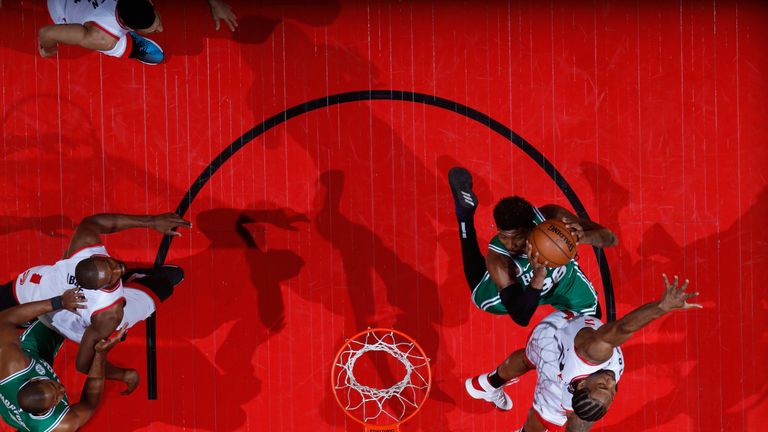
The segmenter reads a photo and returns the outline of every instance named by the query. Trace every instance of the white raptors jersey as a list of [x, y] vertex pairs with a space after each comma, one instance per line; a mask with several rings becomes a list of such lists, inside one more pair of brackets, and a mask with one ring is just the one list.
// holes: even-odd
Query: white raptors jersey
[[[69, 257], [61, 260], [52, 265], [33, 267], [18, 276], [14, 285], [14, 293], [19, 303], [26, 303], [48, 299], [52, 297], [62, 295], [67, 289], [78, 288], [75, 276], [75, 268], [80, 261], [94, 255], [109, 256], [103, 245], [95, 245], [80, 249]], [[87, 300], [86, 309], [78, 309], [77, 313], [61, 310], [49, 313], [40, 317], [41, 321], [71, 340], [79, 342], [86, 328], [90, 325], [92, 316], [120, 302], [125, 302], [124, 289], [120, 280], [115, 285], [99, 290], [81, 290]]]
[[110, 50], [101, 52], [110, 56], [119, 57], [124, 54], [127, 46], [127, 34], [130, 30], [120, 25], [117, 19], [116, 10], [117, 0], [48, 0], [48, 9], [51, 17], [55, 24], [84, 24], [89, 23], [101, 29], [117, 41], [115, 47]]
[[585, 378], [595, 372], [604, 369], [613, 371], [618, 382], [624, 370], [624, 361], [622, 352], [619, 347], [615, 347], [611, 358], [605, 362], [597, 364], [591, 363], [579, 356], [574, 349], [574, 340], [577, 333], [582, 329], [586, 327], [597, 329], [604, 324], [596, 317], [580, 315], [568, 320], [568, 323], [558, 330], [555, 337], [559, 346], [560, 353], [559, 366], [562, 389], [562, 406], [567, 410], [572, 411], [572, 394], [569, 390], [569, 385], [575, 380]]
[[[144, 320], [152, 314], [155, 310], [155, 304], [152, 298], [142, 290], [130, 288], [126, 288], [122, 289], [125, 296], [125, 305], [123, 311], [123, 321], [116, 327], [119, 328], [126, 323], [129, 329], [139, 322]], [[40, 319], [44, 324], [73, 341], [80, 343], [86, 329], [90, 323], [90, 319], [86, 320], [85, 317], [66, 311], [57, 312], [55, 317], [51, 318], [49, 313], [40, 317]]]

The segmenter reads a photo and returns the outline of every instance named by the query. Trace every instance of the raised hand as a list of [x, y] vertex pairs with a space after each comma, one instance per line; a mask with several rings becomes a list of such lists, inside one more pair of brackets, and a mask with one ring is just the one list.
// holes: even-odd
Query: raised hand
[[119, 331], [112, 338], [108, 339], [103, 339], [96, 344], [94, 348], [95, 352], [101, 354], [106, 354], [118, 343], [119, 343], [127, 331], [128, 327], [128, 324], [123, 324], [119, 329]]
[[571, 219], [567, 217], [563, 217], [562, 220], [565, 225], [576, 239], [577, 244], [580, 244], [585, 237], [585, 232], [583, 228], [579, 222]]
[[181, 233], [173, 230], [179, 227], [191, 228], [192, 224], [175, 213], [168, 213], [164, 214], [153, 216], [151, 227], [164, 234], [174, 236], [181, 236]]
[[87, 300], [84, 294], [78, 289], [67, 289], [62, 295], [62, 306], [67, 310], [71, 312], [76, 312], [77, 309], [83, 309], [88, 308], [86, 304]]
[[670, 283], [666, 274], [663, 274], [665, 285], [665, 291], [658, 305], [664, 312], [668, 312], [679, 309], [684, 310], [695, 308], [703, 308], [700, 304], [686, 302], [688, 299], [699, 295], [698, 292], [687, 293], [686, 291], [689, 281], [686, 279], [684, 283], [678, 287], [678, 277], [676, 274], [674, 277], [673, 283]]
[[216, 0], [209, 0], [209, 4], [211, 8], [211, 13], [215, 23], [215, 30], [220, 30], [220, 21], [224, 21], [231, 30], [234, 31], [238, 25], [236, 16], [229, 5], [223, 2]]

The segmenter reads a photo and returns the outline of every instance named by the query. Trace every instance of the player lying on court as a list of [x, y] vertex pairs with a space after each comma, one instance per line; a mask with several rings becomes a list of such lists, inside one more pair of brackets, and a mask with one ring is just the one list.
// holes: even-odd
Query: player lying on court
[[553, 312], [533, 329], [525, 348], [515, 351], [494, 371], [466, 380], [466, 389], [472, 397], [494, 403], [499, 408], [505, 410], [511, 409], [512, 402], [502, 387], [517, 381], [519, 376], [535, 369], [538, 375], [533, 404], [522, 432], [588, 431], [592, 424], [604, 416], [614, 399], [617, 389], [617, 384], [624, 370], [623, 354], [619, 346], [629, 339], [633, 334], [654, 320], [674, 310], [687, 310], [693, 308], [702, 308], [700, 304], [686, 303], [690, 299], [699, 293], [686, 293], [687, 279], [679, 288], [677, 275], [671, 284], [664, 274], [665, 290], [660, 300], [643, 305], [618, 320], [603, 325], [598, 318], [561, 311]]
[[556, 309], [581, 314], [601, 316], [597, 295], [591, 283], [573, 259], [561, 267], [549, 268], [537, 259], [529, 260], [530, 251], [527, 247], [527, 239], [534, 227], [547, 219], [562, 219], [579, 244], [586, 244], [598, 247], [615, 246], [618, 242], [616, 236], [608, 229], [590, 220], [579, 218], [561, 206], [550, 204], [537, 209], [520, 196], [505, 197], [494, 207], [493, 214], [498, 233], [489, 243], [487, 256], [483, 257], [479, 248], [474, 222], [474, 214], [477, 207], [477, 198], [472, 189], [472, 175], [463, 167], [454, 167], [447, 174], [454, 200], [459, 227], [464, 273], [471, 292], [473, 303], [481, 309], [494, 314], [509, 315], [518, 325], [527, 326], [539, 304], [549, 304]]
[[[164, 234], [180, 235], [173, 230], [179, 227], [191, 227], [190, 223], [174, 213], [157, 215], [98, 214], [84, 218], [77, 227], [63, 258], [54, 264], [32, 267], [21, 274], [14, 280], [0, 287], [0, 310], [17, 305], [62, 295], [68, 289], [79, 288], [88, 301], [76, 314], [65, 310], [59, 310], [39, 316], [42, 322], [62, 335], [80, 344], [76, 360], [77, 370], [87, 374], [95, 353], [95, 348], [99, 341], [108, 337], [121, 325], [132, 326], [148, 317], [155, 311], [157, 301], [165, 301], [184, 277], [183, 270], [175, 266], [163, 266], [158, 269], [139, 269], [127, 271], [125, 264], [111, 257], [101, 242], [100, 235], [118, 232], [132, 228], [145, 228], [154, 229]], [[123, 381], [127, 386], [123, 394], [130, 394], [137, 386], [140, 379], [135, 369], [117, 367], [108, 362], [106, 366], [106, 379]]]
[[43, 325], [38, 321], [28, 328], [20, 338], [17, 326], [39, 315], [59, 310], [74, 311], [86, 300], [84, 295], [70, 288], [60, 296], [13, 307], [0, 312], [0, 409], [0, 413], [7, 424], [18, 430], [34, 432], [55, 431], [60, 432], [77, 430], [92, 417], [103, 393], [107, 353], [117, 344], [127, 330], [124, 326], [113, 338], [99, 340], [94, 347], [95, 353], [88, 368], [88, 377], [85, 381], [79, 403], [70, 406], [66, 396], [66, 391], [51, 367], [54, 357], [64, 341], [62, 336]]
[[[56, 55], [58, 44], [75, 45], [88, 49], [99, 51], [109, 56], [120, 57], [127, 55], [146, 64], [160, 64], [164, 57], [163, 51], [157, 43], [142, 36], [163, 31], [162, 21], [151, 0], [103, 0], [95, 1], [73, 0], [48, 0], [48, 11], [54, 23], [43, 27], [39, 30], [39, 51], [42, 58]], [[228, 5], [218, 0], [208, 0], [217, 31], [220, 26], [220, 21], [224, 21], [233, 32], [237, 25], [236, 17]]]

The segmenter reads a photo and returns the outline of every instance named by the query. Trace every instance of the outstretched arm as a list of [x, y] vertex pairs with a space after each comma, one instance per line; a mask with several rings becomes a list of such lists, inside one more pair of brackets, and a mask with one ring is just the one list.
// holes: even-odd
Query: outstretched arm
[[54, 430], [57, 432], [64, 432], [75, 431], [88, 422], [93, 415], [99, 403], [103, 393], [105, 376], [107, 354], [121, 339], [127, 330], [127, 326], [123, 326], [117, 334], [112, 338], [108, 340], [104, 339], [98, 342], [95, 348], [95, 355], [88, 371], [88, 377], [84, 384], [80, 401], [76, 404], [72, 406], [61, 422]]
[[685, 291], [688, 285], [688, 279], [678, 288], [678, 276], [673, 277], [675, 281], [671, 284], [664, 273], [665, 291], [661, 300], [646, 304], [636, 309], [617, 321], [605, 324], [594, 332], [582, 334], [582, 332], [578, 333], [575, 343], [577, 352], [593, 362], [601, 363], [610, 359], [614, 347], [620, 346], [636, 332], [654, 320], [674, 310], [685, 310], [702, 307], [701, 305], [687, 302], [687, 299], [697, 296], [698, 292], [689, 293]]
[[604, 247], [615, 246], [619, 243], [616, 235], [609, 229], [591, 220], [578, 217], [568, 210], [558, 205], [551, 204], [540, 207], [540, 211], [548, 219], [554, 218], [563, 220], [567, 226], [575, 236], [578, 243], [591, 245], [597, 247]]
[[116, 39], [97, 27], [91, 25], [71, 24], [53, 24], [42, 27], [38, 32], [39, 44], [39, 50], [42, 57], [46, 57], [54, 55], [57, 51], [57, 47], [58, 43], [80, 46], [87, 49], [103, 51], [113, 49], [117, 42]]
[[101, 234], [113, 233], [133, 228], [151, 228], [167, 235], [181, 236], [181, 234], [173, 230], [179, 227], [191, 228], [191, 223], [174, 213], [167, 213], [158, 215], [99, 214], [89, 216], [83, 219], [76, 229], [69, 246], [64, 256], [68, 257], [73, 253], [83, 247], [99, 243]]

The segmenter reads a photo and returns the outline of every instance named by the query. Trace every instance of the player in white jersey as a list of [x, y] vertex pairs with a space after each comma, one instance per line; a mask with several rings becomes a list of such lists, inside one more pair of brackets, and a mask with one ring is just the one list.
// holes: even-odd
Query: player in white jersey
[[[36, 266], [22, 273], [13, 281], [0, 288], [0, 310], [22, 303], [27, 303], [61, 295], [66, 289], [79, 288], [87, 299], [86, 307], [75, 313], [60, 310], [39, 317], [43, 323], [68, 338], [80, 344], [76, 361], [77, 369], [86, 374], [93, 359], [95, 345], [101, 340], [108, 337], [121, 325], [131, 326], [145, 319], [156, 309], [155, 299], [162, 301], [170, 296], [175, 286], [183, 280], [183, 270], [174, 266], [164, 266], [157, 270], [148, 269], [127, 273], [125, 264], [109, 256], [99, 236], [132, 228], [151, 228], [170, 235], [180, 235], [173, 230], [181, 226], [190, 227], [190, 223], [174, 213], [152, 215], [99, 214], [84, 218], [76, 229], [63, 259], [50, 266]], [[138, 373], [133, 369], [120, 368], [107, 362], [106, 375], [108, 379], [123, 381], [127, 386], [124, 395], [136, 389], [139, 380]], [[127, 286], [123, 287], [123, 277]]]
[[[77, 45], [87, 49], [96, 50], [110, 56], [119, 57], [128, 56], [147, 64], [160, 64], [164, 57], [162, 49], [154, 42], [141, 35], [163, 32], [162, 20], [150, 0], [48, 0], [48, 9], [54, 24], [43, 27], [39, 30], [39, 50], [42, 57], [56, 55], [58, 44]], [[218, 31], [221, 19], [234, 31], [237, 24], [235, 15], [227, 4], [217, 0], [208, 1]]]
[[[604, 416], [614, 399], [618, 382], [624, 370], [623, 355], [619, 347], [637, 331], [652, 321], [674, 310], [685, 310], [702, 306], [685, 301], [699, 293], [686, 293], [687, 279], [679, 288], [677, 275], [671, 284], [664, 274], [665, 290], [661, 300], [641, 306], [617, 321], [603, 325], [597, 318], [558, 311], [551, 314], [534, 328], [524, 349], [517, 350], [504, 361], [495, 371], [469, 379], [465, 383], [468, 393], [473, 397], [491, 402], [501, 409], [511, 409], [512, 403], [502, 386], [517, 381], [520, 376], [531, 370], [537, 370], [538, 375], [533, 404], [522, 432], [588, 431], [593, 423]], [[489, 377], [493, 374], [500, 378], [500, 382], [493, 382]]]

